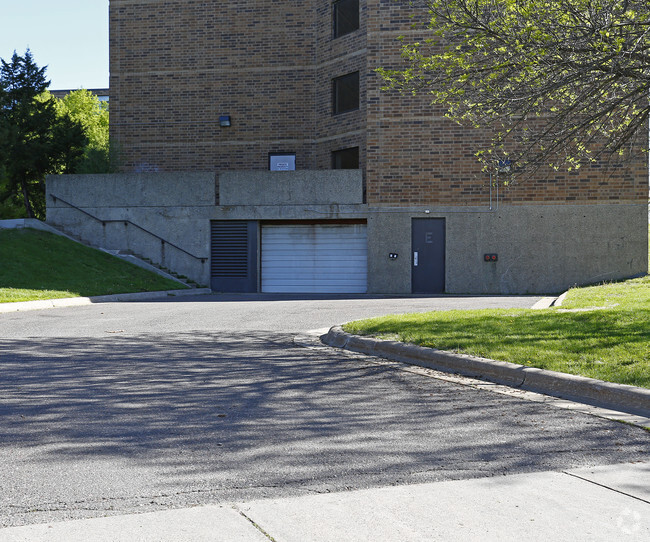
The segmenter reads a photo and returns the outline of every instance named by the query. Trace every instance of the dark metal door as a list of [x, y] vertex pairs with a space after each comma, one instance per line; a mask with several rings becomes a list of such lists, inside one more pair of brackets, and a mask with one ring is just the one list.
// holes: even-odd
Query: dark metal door
[[445, 289], [445, 218], [413, 218], [412, 223], [412, 292], [426, 294], [443, 293]]
[[211, 288], [216, 291], [223, 292], [257, 292], [257, 238], [258, 224], [254, 221], [211, 221]]

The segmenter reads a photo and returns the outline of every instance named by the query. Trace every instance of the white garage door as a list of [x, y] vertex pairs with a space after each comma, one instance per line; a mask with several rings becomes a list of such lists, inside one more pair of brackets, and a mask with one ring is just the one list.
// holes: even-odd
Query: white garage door
[[308, 224], [298, 225], [263, 225], [261, 247], [261, 286], [263, 292], [304, 293], [365, 293], [367, 289], [367, 236], [365, 224], [338, 224], [334, 225]]

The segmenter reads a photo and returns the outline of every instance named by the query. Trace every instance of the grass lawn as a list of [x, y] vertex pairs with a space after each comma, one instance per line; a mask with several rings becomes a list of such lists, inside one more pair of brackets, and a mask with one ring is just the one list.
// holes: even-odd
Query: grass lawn
[[111, 294], [174, 289], [182, 289], [182, 285], [100, 251], [87, 247], [51, 233], [30, 229], [0, 230], [0, 302], [9, 302]]
[[[389, 316], [345, 324], [344, 329], [353, 334], [374, 336], [449, 351], [458, 352], [614, 382], [650, 388], [650, 275], [641, 278], [598, 286], [571, 289], [561, 307], [541, 310], [502, 310], [450, 311]], [[572, 309], [593, 309], [569, 312]]]

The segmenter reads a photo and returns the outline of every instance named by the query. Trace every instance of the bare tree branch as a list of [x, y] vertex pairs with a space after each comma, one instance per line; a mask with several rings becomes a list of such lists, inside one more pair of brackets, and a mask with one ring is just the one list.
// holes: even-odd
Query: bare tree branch
[[478, 154], [483, 157], [506, 156], [517, 163], [519, 172], [545, 165], [573, 169], [588, 161], [620, 159], [628, 153], [648, 150], [647, 125], [650, 112], [650, 3], [643, 0], [426, 0], [415, 5], [429, 18], [421, 28], [426, 38], [420, 42], [402, 41], [403, 66], [378, 70], [386, 81], [386, 87], [412, 93], [429, 93], [433, 104], [445, 107], [447, 116], [459, 123], [495, 131], [491, 147]]

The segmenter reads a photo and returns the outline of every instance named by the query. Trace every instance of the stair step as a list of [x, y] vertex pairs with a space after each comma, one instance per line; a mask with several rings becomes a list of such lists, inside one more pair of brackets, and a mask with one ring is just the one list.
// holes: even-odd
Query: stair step
[[85, 245], [105, 251], [116, 256], [132, 256], [156, 268], [177, 279], [190, 288], [198, 288], [202, 286], [185, 276], [169, 269], [159, 264], [148, 258], [138, 254], [130, 250], [111, 250], [100, 247], [63, 227], [57, 226], [58, 230], [64, 233], [71, 238]]

